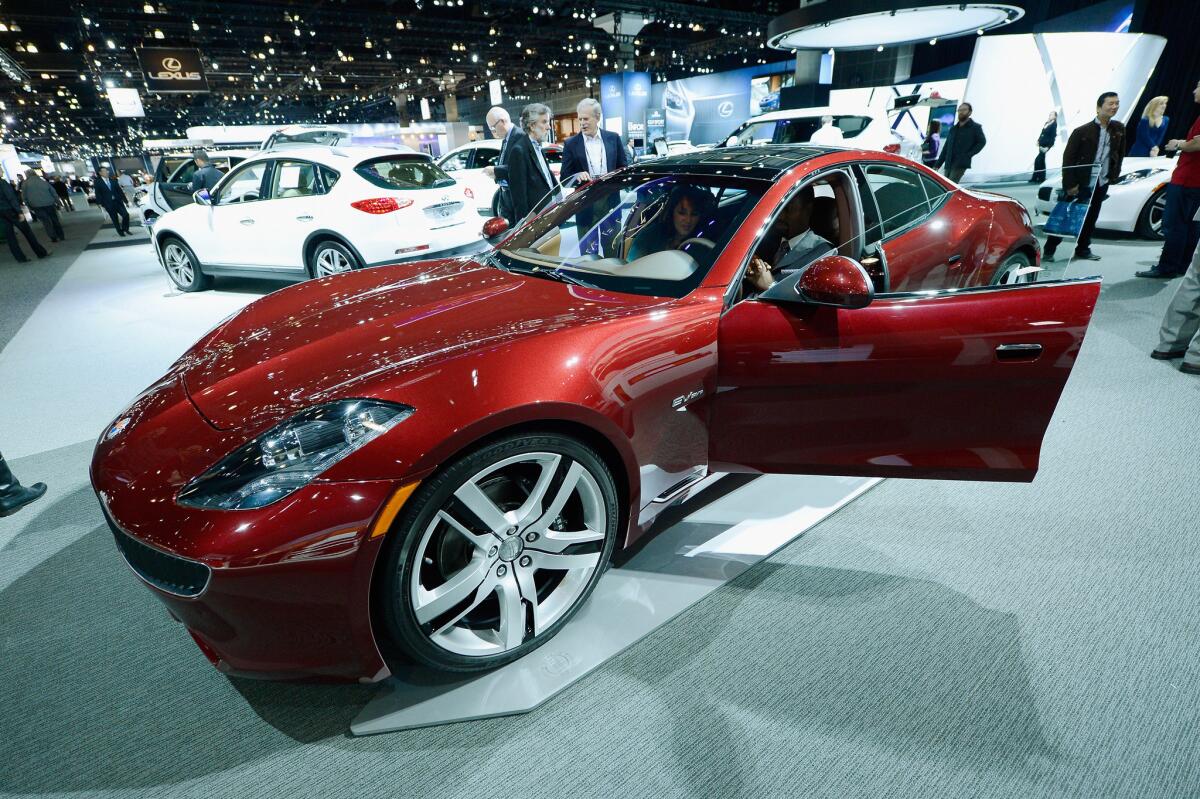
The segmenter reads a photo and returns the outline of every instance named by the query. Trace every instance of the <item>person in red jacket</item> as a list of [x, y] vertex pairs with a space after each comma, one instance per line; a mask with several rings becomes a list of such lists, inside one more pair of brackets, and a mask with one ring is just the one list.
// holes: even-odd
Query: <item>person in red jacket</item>
[[[1179, 153], [1178, 161], [1167, 189], [1163, 217], [1164, 245], [1158, 262], [1154, 268], [1135, 273], [1140, 278], [1174, 278], [1184, 274], [1200, 240], [1200, 222], [1195, 219], [1200, 207], [1200, 116], [1191, 126], [1186, 139], [1174, 139], [1167, 142], [1165, 150]], [[1194, 101], [1200, 105], [1200, 81], [1193, 91]]]

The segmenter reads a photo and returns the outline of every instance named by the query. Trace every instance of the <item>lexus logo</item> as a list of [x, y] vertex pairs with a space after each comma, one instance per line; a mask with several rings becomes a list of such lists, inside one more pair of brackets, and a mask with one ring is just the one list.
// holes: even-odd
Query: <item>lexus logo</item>
[[723, 118], [727, 118], [732, 115], [734, 107], [732, 101], [724, 101], [718, 105], [717, 110], [718, 115]]
[[162, 81], [200, 81], [202, 77], [200, 71], [184, 71], [182, 62], [179, 58], [172, 56], [161, 58], [161, 71], [151, 73], [149, 77]]
[[174, 57], [167, 57], [161, 60], [162, 65], [165, 70], [171, 72], [177, 72], [182, 68], [182, 64], [180, 60]]

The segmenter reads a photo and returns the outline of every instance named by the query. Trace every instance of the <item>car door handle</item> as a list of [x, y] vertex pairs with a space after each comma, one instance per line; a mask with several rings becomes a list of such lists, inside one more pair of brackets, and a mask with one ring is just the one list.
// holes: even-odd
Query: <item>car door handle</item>
[[1001, 361], [1028, 361], [1035, 360], [1042, 354], [1043, 348], [1041, 344], [1031, 343], [1020, 343], [1016, 344], [1004, 344], [997, 346], [995, 351], [997, 359]]
[[950, 265], [956, 264], [962, 260], [962, 254], [956, 254], [949, 257], [946, 263]]
[[255, 220], [251, 218], [245, 218], [240, 220], [240, 224], [249, 226], [255, 224]]
[[313, 215], [302, 215], [296, 217], [297, 221], [307, 222], [313, 220]]

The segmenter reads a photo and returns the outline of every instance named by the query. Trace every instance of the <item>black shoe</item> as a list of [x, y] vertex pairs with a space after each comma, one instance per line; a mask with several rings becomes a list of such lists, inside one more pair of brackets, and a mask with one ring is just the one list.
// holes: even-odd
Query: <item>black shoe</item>
[[1180, 364], [1179, 370], [1185, 374], [1200, 375], [1200, 365], [1195, 365], [1184, 362]]
[[47, 251], [43, 251], [42, 253], [37, 254], [37, 259], [41, 259], [51, 256], [49, 255], [53, 254]]
[[1141, 278], [1168, 279], [1178, 276], [1176, 273], [1171, 273], [1161, 272], [1156, 269], [1150, 269], [1136, 272], [1134, 276]]
[[1090, 251], [1084, 254], [1076, 253], [1074, 257], [1075, 259], [1080, 260], [1098, 261], [1102, 259], [1100, 256]]
[[1186, 353], [1187, 349], [1179, 349], [1167, 351], [1156, 350], [1155, 349], [1150, 355], [1153, 359], [1160, 360], [1170, 360], [1183, 357]]
[[27, 487], [16, 484], [11, 485], [0, 492], [0, 517], [10, 515], [18, 511], [25, 506], [35, 501], [45, 494], [47, 487], [45, 483], [39, 482]]

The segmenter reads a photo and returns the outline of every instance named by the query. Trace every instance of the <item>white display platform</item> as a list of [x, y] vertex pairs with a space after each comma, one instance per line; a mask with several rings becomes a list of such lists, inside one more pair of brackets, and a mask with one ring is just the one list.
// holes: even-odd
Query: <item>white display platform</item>
[[[837, 477], [763, 475], [713, 500], [701, 490], [676, 510], [686, 512], [681, 521], [662, 531], [628, 562], [605, 573], [585, 607], [551, 641], [524, 658], [492, 672], [469, 677], [441, 674], [416, 667], [393, 676], [352, 722], [351, 733], [358, 736], [530, 712], [774, 552], [878, 483], [878, 479]], [[709, 493], [721, 494], [719, 482]]]

